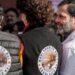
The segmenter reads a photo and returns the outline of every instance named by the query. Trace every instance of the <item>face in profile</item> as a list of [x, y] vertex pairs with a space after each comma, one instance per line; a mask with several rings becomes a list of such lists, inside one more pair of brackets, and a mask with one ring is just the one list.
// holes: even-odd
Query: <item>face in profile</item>
[[58, 25], [63, 29], [65, 33], [68, 33], [72, 31], [73, 30], [73, 26], [71, 25], [73, 25], [73, 21], [71, 16], [69, 14], [67, 10], [68, 5], [66, 4], [67, 5], [60, 6], [58, 10], [57, 16], [55, 22], [56, 20], [57, 25]]

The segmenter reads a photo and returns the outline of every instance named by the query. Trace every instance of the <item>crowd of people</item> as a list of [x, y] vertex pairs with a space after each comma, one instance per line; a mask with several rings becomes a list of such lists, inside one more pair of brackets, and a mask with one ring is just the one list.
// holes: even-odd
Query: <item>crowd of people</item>
[[[16, 3], [16, 9], [14, 8], [9, 8], [6, 10], [0, 5], [0, 44], [0, 66], [0, 75], [24, 75], [22, 74], [31, 75], [75, 75], [75, 57], [74, 59], [75, 55], [75, 0], [62, 0], [58, 5], [56, 13], [53, 8], [52, 1], [50, 0], [17, 0]], [[6, 53], [7, 55], [4, 54]], [[8, 64], [8, 68], [7, 66]], [[7, 52], [4, 52], [5, 51]], [[9, 58], [6, 58], [7, 57]]]
[[[18, 11], [20, 10], [18, 8], [20, 7], [15, 8], [11, 7], [6, 9], [6, 11], [2, 6], [1, 4], [0, 7], [0, 14], [1, 12], [0, 16], [4, 16], [2, 17], [1, 18], [1, 23], [0, 21], [1, 25], [0, 23], [1, 29], [0, 30], [4, 32], [7, 32], [16, 34], [21, 33], [21, 34], [31, 29], [36, 27], [36, 24], [35, 26], [31, 25], [30, 24], [28, 21], [26, 16], [28, 16], [22, 13]], [[43, 22], [47, 20], [47, 24], [46, 22], [45, 27], [51, 28], [49, 29], [53, 31], [53, 32], [57, 32], [57, 26], [55, 25], [55, 21], [56, 13], [55, 13], [53, 8], [52, 1], [49, 1], [48, 5], [50, 5], [50, 6], [47, 10], [49, 13], [46, 14], [48, 15], [44, 15], [45, 13], [44, 11], [42, 16], [43, 20]], [[43, 17], [45, 17], [48, 16], [48, 18], [46, 19]], [[42, 9], [42, 11], [46, 10], [46, 7], [45, 9]], [[21, 8], [23, 7], [22, 5]], [[39, 15], [40, 17], [40, 12]], [[23, 13], [23, 10], [22, 11]]]
[[[1, 29], [0, 30], [5, 32], [17, 34], [22, 34], [25, 27], [24, 23], [20, 20], [19, 15], [19, 13], [17, 9], [15, 8], [9, 8], [6, 10], [5, 11], [4, 9], [0, 4], [0, 14], [1, 12], [0, 16], [2, 16], [0, 20], [2, 21], [0, 21], [1, 25]], [[3, 10], [2, 10], [2, 9], [3, 9]]]

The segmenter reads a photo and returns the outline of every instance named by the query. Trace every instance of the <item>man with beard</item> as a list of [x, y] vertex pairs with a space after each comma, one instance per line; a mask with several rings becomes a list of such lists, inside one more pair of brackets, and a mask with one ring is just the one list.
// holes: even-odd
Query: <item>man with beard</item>
[[7, 33], [5, 33], [1, 31], [3, 27], [4, 12], [3, 8], [1, 7], [3, 6], [0, 6], [0, 75], [23, 75], [21, 62], [20, 55], [20, 50], [23, 50], [21, 48], [21, 44], [19, 38], [17, 36]]
[[[63, 26], [58, 25], [60, 24], [59, 20], [58, 22], [54, 22], [57, 24], [57, 33], [60, 38], [61, 42], [65, 40], [69, 33], [65, 33], [64, 35], [64, 31], [62, 27]], [[65, 6], [69, 5], [67, 4], [74, 3], [75, 3], [75, 1], [73, 0], [64, 0], [60, 2], [58, 6], [58, 8], [61, 7], [61, 6], [66, 5], [64, 6], [64, 9], [66, 9], [66, 7]], [[60, 17], [61, 17], [61, 16], [60, 15]], [[62, 24], [63, 23], [61, 23], [61, 24]]]
[[63, 48], [63, 55], [61, 67], [60, 71], [60, 75], [75, 75], [75, 4], [70, 3], [72, 4], [65, 4], [67, 3], [63, 4], [59, 6], [57, 15], [56, 22], [59, 26], [61, 26], [64, 31], [64, 35], [66, 35], [67, 36], [65, 40], [62, 42]]
[[14, 8], [8, 8], [5, 12], [6, 21], [6, 25], [3, 27], [2, 31], [10, 32], [10, 34], [13, 30], [13, 26], [14, 28], [15, 23], [19, 21], [19, 15], [18, 11]]

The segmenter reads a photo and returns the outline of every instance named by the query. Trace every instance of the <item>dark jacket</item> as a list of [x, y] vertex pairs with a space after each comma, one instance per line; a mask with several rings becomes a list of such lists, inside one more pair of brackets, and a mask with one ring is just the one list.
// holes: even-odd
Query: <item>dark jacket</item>
[[[25, 33], [25, 34], [19, 36], [22, 38], [22, 39], [24, 43], [25, 48], [24, 52], [25, 50], [23, 58], [24, 59], [24, 63], [23, 68], [25, 74], [28, 75], [58, 75], [59, 74], [59, 70], [61, 58], [61, 52], [62, 54], [61, 50], [61, 46], [59, 45], [61, 45], [59, 40], [55, 34], [49, 31], [49, 29], [44, 27], [39, 27], [41, 28], [36, 28]], [[52, 59], [55, 60], [56, 64], [55, 62], [56, 65], [54, 70], [53, 67], [52, 69], [53, 65], [51, 67], [49, 63], [51, 62], [47, 63], [49, 64], [49, 67], [46, 67], [44, 63], [46, 60], [44, 60], [48, 58], [46, 58], [48, 54], [55, 54], [55, 57]], [[49, 73], [54, 73], [52, 74]]]

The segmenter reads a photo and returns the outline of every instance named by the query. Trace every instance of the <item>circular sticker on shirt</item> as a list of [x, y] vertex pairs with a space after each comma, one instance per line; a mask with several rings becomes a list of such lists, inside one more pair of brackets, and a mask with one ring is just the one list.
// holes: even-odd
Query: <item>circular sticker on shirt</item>
[[6, 50], [8, 49], [3, 48], [5, 47], [0, 46], [0, 75], [6, 75], [7, 73], [10, 69], [11, 65], [11, 57], [8, 51]]
[[56, 72], [58, 64], [58, 53], [56, 49], [52, 46], [48, 46], [44, 48], [40, 54], [38, 58], [38, 67], [40, 71], [42, 74], [43, 75], [54, 75], [55, 71]]

